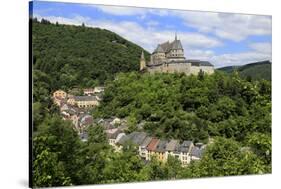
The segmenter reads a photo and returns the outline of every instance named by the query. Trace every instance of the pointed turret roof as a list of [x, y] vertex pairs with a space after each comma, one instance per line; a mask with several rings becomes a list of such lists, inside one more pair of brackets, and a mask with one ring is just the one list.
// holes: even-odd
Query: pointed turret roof
[[162, 46], [158, 44], [157, 48], [154, 50], [154, 53], [164, 53], [164, 51], [162, 47], [160, 47]]
[[180, 40], [177, 39], [177, 33], [175, 33], [175, 39], [171, 44], [171, 49], [183, 49], [182, 45]]
[[142, 49], [141, 59], [146, 59], [144, 57], [144, 53]]

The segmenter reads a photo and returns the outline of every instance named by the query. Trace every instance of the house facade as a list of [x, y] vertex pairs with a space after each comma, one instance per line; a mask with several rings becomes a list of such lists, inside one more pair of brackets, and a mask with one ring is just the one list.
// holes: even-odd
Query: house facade
[[98, 99], [94, 96], [75, 96], [74, 99], [76, 105], [80, 108], [86, 108], [95, 107], [99, 105], [99, 103]]
[[61, 90], [58, 90], [54, 92], [53, 95], [54, 98], [60, 98], [65, 99], [67, 97], [67, 93], [65, 91]]

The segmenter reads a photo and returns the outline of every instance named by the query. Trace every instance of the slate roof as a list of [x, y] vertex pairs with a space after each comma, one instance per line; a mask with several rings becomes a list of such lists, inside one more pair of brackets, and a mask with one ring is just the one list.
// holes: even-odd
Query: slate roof
[[166, 52], [168, 52], [170, 49], [170, 44], [168, 40], [167, 42], [160, 44], [161, 48]]
[[135, 144], [140, 145], [146, 137], [148, 135], [144, 132], [134, 132], [130, 134], [131, 136], [130, 135], [130, 140]]
[[130, 138], [126, 135], [124, 135], [115, 143], [122, 145], [124, 145], [129, 139]]
[[164, 53], [165, 52], [161, 46], [162, 45], [158, 45], [156, 49], [155, 49], [153, 53]]
[[157, 47], [154, 52], [166, 52], [166, 53], [173, 49], [177, 50], [178, 49], [183, 49], [181, 42], [181, 41], [176, 38], [175, 39], [172, 43], [171, 41], [171, 43], [168, 41], [157, 46]]
[[93, 117], [90, 115], [86, 115], [82, 117], [81, 118], [81, 122], [80, 120], [81, 125], [89, 125], [93, 124]]
[[155, 138], [153, 138], [149, 144], [148, 143], [147, 150], [152, 151], [154, 151], [155, 150], [157, 146], [160, 141], [159, 139]]
[[152, 137], [147, 136], [143, 141], [140, 146], [146, 148], [151, 141], [152, 139]]
[[167, 141], [165, 140], [160, 140], [160, 141], [156, 147], [155, 151], [158, 152], [165, 152], [166, 151], [166, 147]]
[[170, 140], [166, 145], [166, 150], [169, 151], [174, 151], [176, 149], [177, 145], [179, 142], [178, 140]]
[[179, 152], [188, 153], [190, 149], [191, 145], [193, 142], [191, 141], [183, 141], [183, 143], [177, 146], [176, 150], [175, 151]]
[[94, 96], [76, 96], [74, 97], [75, 101], [95, 101], [98, 99]]
[[125, 137], [125, 133], [119, 133], [116, 138], [116, 142], [117, 144], [124, 135]]
[[171, 49], [183, 49], [182, 45], [180, 41], [181, 40], [174, 40], [171, 44]]
[[186, 60], [189, 64], [190, 62], [192, 66], [213, 66], [210, 62], [206, 61], [197, 60], [191, 59], [187, 60]]
[[195, 146], [196, 147], [193, 147], [191, 151], [191, 155], [198, 158], [201, 158], [203, 153], [204, 149], [201, 148], [200, 150], [200, 148]]

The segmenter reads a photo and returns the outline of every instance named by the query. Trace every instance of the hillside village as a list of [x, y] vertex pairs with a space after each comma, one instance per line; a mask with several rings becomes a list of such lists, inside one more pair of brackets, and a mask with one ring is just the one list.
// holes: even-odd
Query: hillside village
[[[136, 146], [140, 157], [144, 160], [147, 161], [151, 160], [152, 156], [155, 156], [159, 161], [166, 162], [169, 155], [178, 158], [182, 164], [182, 166], [186, 166], [193, 160], [199, 160], [202, 156], [206, 145], [199, 143], [194, 144], [193, 141], [187, 140], [182, 141], [171, 139], [172, 140], [161, 139], [151, 136], [144, 132], [134, 132], [126, 134], [128, 127], [126, 119], [121, 119], [117, 117], [107, 119], [95, 118], [90, 114], [90, 109], [99, 106], [105, 87], [96, 87], [94, 88], [83, 89], [83, 96], [76, 96], [70, 93], [68, 93], [62, 90], [58, 90], [53, 93], [53, 101], [59, 108], [63, 120], [68, 120], [72, 122], [73, 127], [77, 132], [81, 140], [85, 142], [88, 140], [87, 128], [96, 125], [101, 125], [105, 132], [109, 143], [113, 148], [115, 152], [119, 152], [130, 143]], [[142, 128], [141, 123], [137, 127]]]

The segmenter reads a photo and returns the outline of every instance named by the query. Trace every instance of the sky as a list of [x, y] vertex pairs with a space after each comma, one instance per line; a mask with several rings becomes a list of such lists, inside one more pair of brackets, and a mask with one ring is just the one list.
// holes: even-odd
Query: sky
[[186, 59], [196, 59], [209, 61], [217, 68], [226, 66], [241, 65], [257, 61], [268, 60], [272, 61], [272, 20], [271, 16], [224, 13], [193, 11], [146, 8], [111, 6], [89, 4], [69, 3], [64, 3], [40, 1], [34, 1], [32, 11], [33, 17], [40, 19], [44, 18], [54, 23], [57, 22], [63, 24], [80, 25], [83, 23], [89, 27], [97, 27], [107, 29], [116, 33], [142, 47], [151, 53], [158, 45], [167, 41], [173, 41], [175, 37], [175, 33], [177, 33], [177, 38], [180, 39], [184, 49]]

